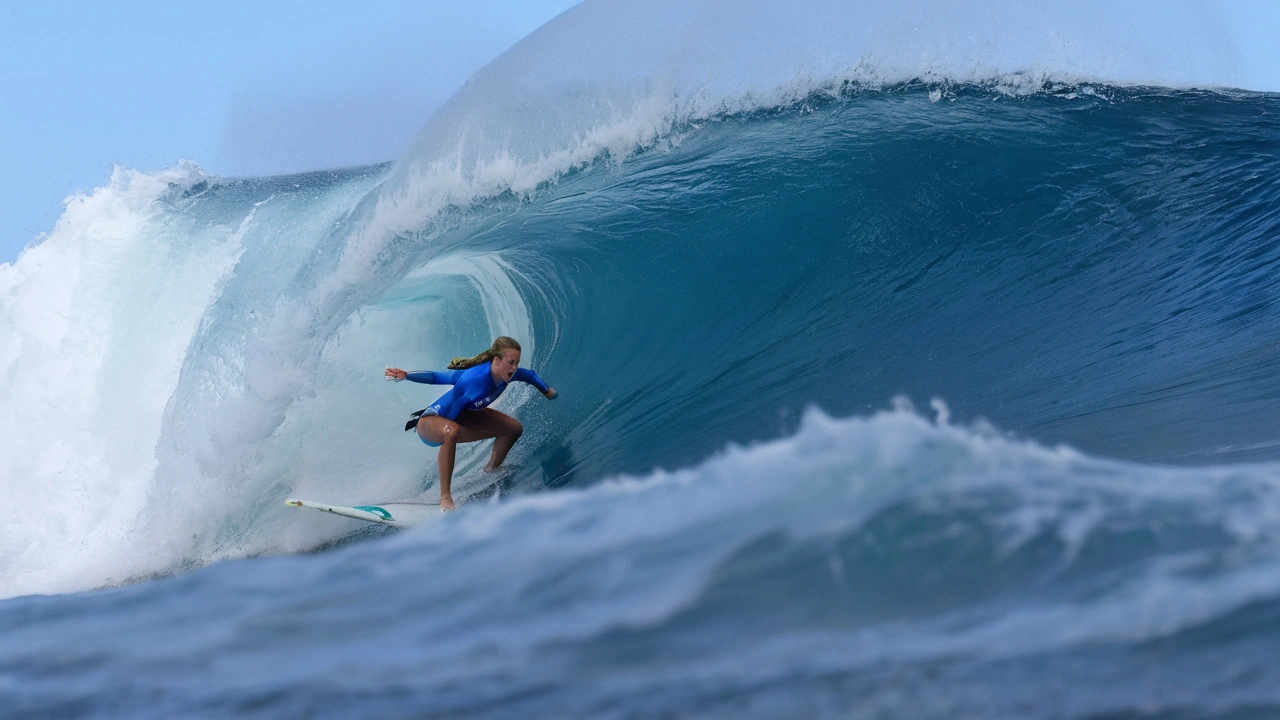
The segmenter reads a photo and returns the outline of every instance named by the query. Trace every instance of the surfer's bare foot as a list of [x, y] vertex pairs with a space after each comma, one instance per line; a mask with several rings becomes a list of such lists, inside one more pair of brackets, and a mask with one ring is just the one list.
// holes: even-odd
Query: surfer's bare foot
[[440, 501], [440, 506], [443, 511], [453, 511], [457, 509], [451, 496], [447, 495], [442, 495]]
[[494, 473], [499, 471], [501, 467], [494, 467], [490, 465], [487, 465], [482, 468], [482, 472], [489, 473]]

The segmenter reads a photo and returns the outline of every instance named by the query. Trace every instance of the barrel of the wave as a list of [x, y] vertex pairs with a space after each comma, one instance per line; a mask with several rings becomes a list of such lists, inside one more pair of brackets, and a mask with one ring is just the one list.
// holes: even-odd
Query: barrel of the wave
[[[519, 381], [533, 385], [548, 399], [556, 399], [557, 393], [532, 370], [520, 367], [521, 349], [519, 342], [509, 336], [498, 336], [489, 348], [472, 357], [455, 357], [446, 371], [408, 371], [392, 367], [386, 368], [384, 375], [389, 380], [453, 386], [427, 408], [413, 412], [404, 430], [414, 430], [425, 445], [438, 450], [437, 459], [440, 481], [440, 510], [449, 511], [457, 509], [450, 490], [458, 444], [494, 439], [491, 458], [482, 471], [497, 472], [511, 449], [523, 433], [523, 426], [517, 419], [488, 406], [498, 399], [511, 382]], [[366, 506], [334, 506], [291, 499], [287, 503], [295, 506], [315, 508], [373, 522], [388, 522], [387, 518]]]

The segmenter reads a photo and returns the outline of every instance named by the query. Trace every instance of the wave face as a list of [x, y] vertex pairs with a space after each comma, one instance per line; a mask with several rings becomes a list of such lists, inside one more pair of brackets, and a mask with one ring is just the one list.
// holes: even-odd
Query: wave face
[[[587, 476], [689, 462], [729, 440], [765, 438], [790, 431], [800, 410], [811, 403], [839, 415], [872, 410], [893, 395], [944, 396], [959, 417], [984, 417], [1003, 429], [1108, 455], [1149, 461], [1204, 462], [1275, 457], [1276, 422], [1270, 418], [1278, 354], [1274, 274], [1279, 258], [1275, 98], [1106, 90], [1107, 98], [1080, 92], [1012, 99], [975, 88], [942, 92], [905, 88], [807, 108], [731, 117], [691, 130], [663, 149], [576, 176], [539, 199], [502, 209], [456, 238], [480, 237], [528, 273], [527, 282], [548, 297], [533, 306], [535, 326], [556, 334], [538, 342], [557, 347], [546, 370], [585, 402], [565, 450], [583, 456]], [[569, 398], [556, 417], [565, 418], [578, 401]]]
[[[105, 188], [72, 200], [55, 230], [0, 271], [0, 489], [15, 511], [0, 537], [0, 703], [21, 715], [512, 716], [1259, 718], [1280, 714], [1275, 618], [1280, 597], [1280, 445], [1274, 411], [1280, 343], [1275, 275], [1280, 253], [1280, 96], [1134, 86], [1159, 64], [1132, 47], [1109, 85], [1093, 39], [976, 59], [971, 44], [934, 39], [938, 53], [886, 56], [870, 29], [861, 54], [836, 63], [836, 43], [760, 48], [767, 72], [730, 74], [756, 31], [738, 26], [712, 51], [661, 39], [618, 46], [641, 22], [626, 10], [592, 3], [567, 14], [475, 76], [396, 165], [275, 178], [223, 181], [187, 163], [153, 175], [119, 170]], [[486, 346], [497, 333], [520, 338], [529, 364], [562, 393], [553, 404], [520, 387], [500, 400], [528, 429], [499, 478], [478, 472], [488, 447], [464, 447], [454, 487], [463, 512], [398, 535], [282, 506], [287, 495], [354, 504], [437, 492], [433, 456], [399, 427], [439, 389], [381, 381], [384, 365], [429, 369]], [[1089, 24], [1056, 15], [1024, 19], [1027, 36], [1083, 37]], [[575, 47], [618, 50], [618, 64], [588, 61], [574, 72], [540, 74]], [[708, 16], [679, 3], [669, 23], [695, 38]], [[831, 6], [817, 26], [849, 29], [846, 14]], [[895, 397], [931, 401], [932, 419], [916, 412]], [[1214, 56], [1187, 50], [1176, 73]], [[784, 22], [777, 6], [761, 5], [760, 23]], [[662, 73], [636, 74], [657, 56]]]
[[[8, 593], [74, 589], [246, 555], [312, 548], [352, 531], [350, 524], [287, 510], [278, 501], [290, 493], [350, 502], [435, 490], [431, 459], [397, 424], [433, 396], [426, 388], [381, 382], [383, 363], [436, 367], [503, 331], [526, 339], [530, 363], [563, 393], [553, 405], [517, 392], [502, 400], [529, 428], [497, 486], [475, 471], [484, 450], [463, 452], [458, 492], [473, 508], [412, 533], [331, 553], [227, 564], [158, 582], [81, 596], [16, 600], [3, 605], [4, 671], [22, 680], [21, 707], [44, 713], [90, 697], [160, 716], [176, 708], [327, 713], [400, 677], [404, 707], [463, 715], [644, 712], [722, 716], [862, 713], [1087, 717], [1162, 709], [1192, 717], [1262, 717], [1280, 709], [1273, 652], [1280, 576], [1276, 426], [1270, 403], [1280, 389], [1274, 271], [1280, 260], [1280, 102], [1273, 96], [1082, 87], [1015, 98], [978, 86], [905, 86], [692, 124], [626, 161], [600, 160], [527, 197], [507, 194], [448, 213], [365, 264], [395, 279], [384, 287], [332, 280], [350, 269], [350, 232], [388, 168], [255, 182], [123, 175], [84, 206], [152, 192], [133, 239], [73, 246], [114, 296], [98, 313], [60, 309], [66, 324], [35, 318], [9, 376], [48, 369], [36, 340], [84, 343], [74, 384], [9, 386], [81, 410], [44, 429], [30, 405], [16, 402], [18, 443], [48, 440], [42, 453], [7, 452], [10, 484], [48, 512], [18, 518], [5, 541]], [[38, 281], [35, 260], [67, 268], [67, 245], [52, 238], [7, 270], [10, 298]], [[933, 424], [907, 410], [867, 415], [893, 395], [948, 398]], [[203, 623], [214, 614], [218, 638], [147, 634], [152, 617]], [[278, 652], [302, 652], [314, 642], [328, 648], [304, 671], [263, 671]], [[63, 653], [70, 638], [104, 670], [71, 682]], [[1129, 460], [1117, 463], [994, 436], [987, 428]], [[150, 426], [154, 455], [100, 429]], [[221, 670], [187, 669], [177, 659], [191, 652], [238, 659]], [[87, 617], [118, 630], [83, 646], [78, 623]], [[67, 478], [53, 504], [24, 479]], [[135, 705], [153, 682], [173, 703]], [[1093, 690], [1067, 703], [1068, 678]], [[70, 216], [57, 232], [90, 234]], [[709, 459], [726, 443], [760, 443]]]

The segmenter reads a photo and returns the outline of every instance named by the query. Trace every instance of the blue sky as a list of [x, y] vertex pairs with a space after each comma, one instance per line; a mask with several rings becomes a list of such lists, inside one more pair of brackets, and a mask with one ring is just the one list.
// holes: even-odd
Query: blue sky
[[[534, 29], [572, 5], [577, 0], [376, 0], [363, 2], [323, 0], [157, 2], [150, 0], [46, 1], [0, 0], [0, 262], [10, 262], [35, 235], [51, 230], [66, 196], [105, 184], [114, 164], [145, 170], [161, 169], [183, 158], [194, 160], [211, 173], [226, 176], [261, 175], [372, 163], [397, 158], [432, 112], [473, 72]], [[1226, 19], [1241, 59], [1241, 84], [1252, 89], [1280, 90], [1280, 0], [1219, 0], [1213, 4]]]
[[473, 72], [552, 17], [575, 4], [576, 0], [512, 0], [332, 2], [324, 0], [261, 2], [226, 0], [221, 2], [69, 1], [0, 0], [0, 262], [10, 262], [35, 235], [52, 230], [66, 195], [104, 185], [114, 164], [145, 170], [161, 169], [181, 159], [193, 159], [209, 173], [231, 176], [274, 174], [396, 159], [428, 117]]

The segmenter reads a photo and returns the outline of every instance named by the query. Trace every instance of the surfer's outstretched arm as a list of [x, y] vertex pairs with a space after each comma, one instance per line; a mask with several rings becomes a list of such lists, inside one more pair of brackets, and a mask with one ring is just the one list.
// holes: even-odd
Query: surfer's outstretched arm
[[442, 385], [455, 385], [463, 371], [457, 370], [445, 372], [427, 371], [421, 371], [407, 372], [401, 369], [388, 367], [385, 371], [385, 377], [396, 381], [407, 380], [418, 383]]

